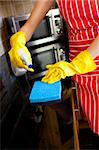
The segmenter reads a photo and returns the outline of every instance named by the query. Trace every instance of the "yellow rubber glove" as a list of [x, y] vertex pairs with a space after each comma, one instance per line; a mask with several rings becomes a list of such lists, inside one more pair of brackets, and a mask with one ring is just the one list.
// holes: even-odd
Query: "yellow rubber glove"
[[96, 69], [96, 65], [93, 60], [90, 54], [87, 50], [86, 50], [82, 52], [75, 57], [70, 63], [65, 61], [61, 61], [51, 65], [47, 65], [46, 67], [48, 70], [48, 71], [45, 76], [45, 77], [42, 78], [42, 82], [45, 82], [51, 84], [49, 83], [53, 83], [66, 78], [66, 76], [72, 76], [76, 74], [84, 74], [92, 71]]
[[30, 53], [25, 45], [26, 43], [26, 36], [24, 32], [20, 31], [18, 32], [11, 36], [13, 37], [10, 38], [11, 50], [10, 49], [9, 53], [11, 64], [17, 68], [23, 68], [29, 71], [34, 72], [33, 68], [32, 67], [32, 59]]

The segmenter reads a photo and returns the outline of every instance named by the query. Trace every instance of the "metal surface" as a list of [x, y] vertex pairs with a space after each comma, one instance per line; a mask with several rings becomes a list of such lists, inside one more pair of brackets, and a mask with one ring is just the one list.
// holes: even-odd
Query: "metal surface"
[[[63, 25], [62, 18], [61, 18], [59, 13], [59, 9], [58, 8], [56, 9], [52, 9], [48, 11], [50, 12], [48, 12], [43, 20], [45, 20], [50, 23], [49, 24], [48, 30], [50, 27], [51, 33], [51, 35], [50, 33], [47, 37], [43, 37], [42, 39], [32, 39], [32, 41], [30, 40], [27, 45], [30, 46], [41, 44], [48, 42], [50, 42], [56, 40], [61, 36], [63, 36]], [[16, 16], [15, 17], [13, 16], [8, 18], [12, 31], [12, 33], [14, 33], [18, 31], [19, 31], [20, 27], [20, 26], [19, 22], [21, 21], [25, 22], [23, 21], [27, 21], [28, 17], [29, 19], [30, 14], [26, 14], [28, 15]]]

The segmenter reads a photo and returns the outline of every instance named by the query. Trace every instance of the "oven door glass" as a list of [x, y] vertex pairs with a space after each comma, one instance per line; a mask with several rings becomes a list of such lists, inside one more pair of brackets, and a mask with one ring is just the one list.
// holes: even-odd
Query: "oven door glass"
[[[36, 30], [33, 34], [30, 40], [31, 41], [37, 40], [40, 39], [51, 36], [51, 30], [49, 18], [47, 15], [42, 21]], [[23, 21], [19, 21], [19, 26], [21, 27], [25, 24], [26, 20], [21, 20]]]
[[46, 70], [46, 65], [48, 64], [52, 64], [56, 62], [55, 54], [54, 50], [55, 52], [54, 48], [53, 50], [51, 49], [49, 50], [38, 53], [36, 53], [32, 55], [33, 63], [33, 67], [35, 71], [34, 74], [40, 73]]

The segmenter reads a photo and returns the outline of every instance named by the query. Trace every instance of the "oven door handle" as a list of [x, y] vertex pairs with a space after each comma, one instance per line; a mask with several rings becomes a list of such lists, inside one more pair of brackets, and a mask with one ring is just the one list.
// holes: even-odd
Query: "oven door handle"
[[51, 16], [50, 14], [49, 18], [49, 22], [51, 31], [51, 35], [55, 34], [54, 33], [53, 22], [52, 14]]
[[54, 50], [56, 62], [60, 61], [59, 60], [58, 57], [57, 48], [56, 50], [53, 46], [53, 52]]

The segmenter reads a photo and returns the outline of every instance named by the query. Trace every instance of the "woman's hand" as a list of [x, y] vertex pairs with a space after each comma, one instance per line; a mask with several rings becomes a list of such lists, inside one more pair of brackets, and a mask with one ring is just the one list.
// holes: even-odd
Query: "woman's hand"
[[11, 50], [10, 49], [9, 54], [10, 60], [12, 65], [13, 63], [13, 67], [18, 68], [24, 68], [24, 69], [32, 72], [34, 71], [32, 67], [32, 60], [31, 55], [26, 46], [25, 47], [26, 41], [26, 37], [24, 32], [21, 31], [16, 33], [10, 38]]
[[50, 84], [66, 78], [66, 76], [72, 76], [76, 74], [84, 74], [92, 71], [96, 69], [96, 65], [93, 60], [90, 54], [87, 50], [86, 50], [82, 52], [75, 57], [72, 62], [68, 63], [69, 62], [63, 61], [59, 62], [52, 65], [47, 65], [48, 72], [47, 73], [45, 76], [45, 77], [42, 78], [42, 82], [45, 82]]

